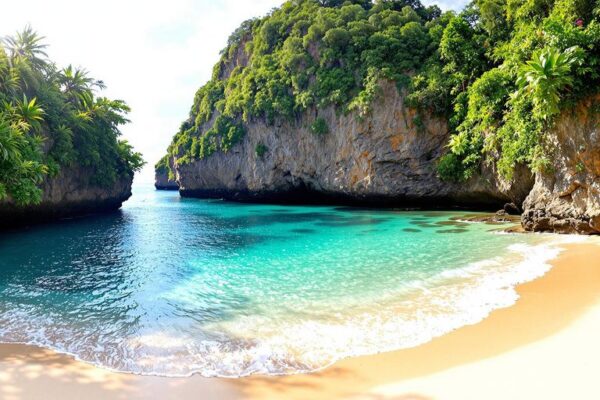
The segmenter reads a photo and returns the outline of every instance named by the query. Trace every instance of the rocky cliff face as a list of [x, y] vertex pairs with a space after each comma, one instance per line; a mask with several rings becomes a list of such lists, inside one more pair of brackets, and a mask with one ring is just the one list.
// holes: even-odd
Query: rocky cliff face
[[158, 171], [158, 169], [155, 173], [155, 188], [158, 190], [178, 190], [179, 186], [176, 181], [169, 179], [168, 171]]
[[42, 185], [43, 197], [40, 204], [20, 207], [15, 205], [11, 201], [0, 202], [0, 228], [4, 228], [30, 222], [35, 222], [90, 214], [118, 209], [131, 195], [133, 176], [122, 178], [109, 187], [99, 187], [88, 183], [90, 172], [83, 168], [73, 167], [75, 168], [62, 168], [57, 176], [46, 180]]
[[[508, 184], [498, 179], [492, 168], [483, 171], [482, 176], [463, 184], [444, 182], [437, 178], [436, 162], [445, 151], [449, 136], [446, 120], [419, 114], [405, 105], [404, 99], [393, 82], [381, 82], [382, 93], [373, 105], [371, 114], [361, 119], [354, 115], [340, 115], [332, 108], [310, 110], [296, 121], [280, 121], [268, 126], [264, 121], [252, 121], [246, 125], [246, 134], [243, 140], [226, 153], [219, 152], [203, 159], [179, 166], [177, 158], [173, 160], [182, 196], [219, 197], [238, 200], [275, 201], [319, 201], [328, 200], [370, 204], [440, 206], [452, 205], [498, 207], [507, 202], [521, 204], [533, 185], [531, 174], [524, 168], [516, 184]], [[311, 132], [310, 126], [318, 118], [324, 118], [330, 132], [321, 135]]]
[[523, 225], [527, 230], [566, 233], [600, 234], [600, 96], [595, 96], [584, 101], [572, 110], [562, 113], [550, 135], [554, 152], [551, 158], [553, 162], [552, 171], [537, 174], [534, 187], [524, 203]]

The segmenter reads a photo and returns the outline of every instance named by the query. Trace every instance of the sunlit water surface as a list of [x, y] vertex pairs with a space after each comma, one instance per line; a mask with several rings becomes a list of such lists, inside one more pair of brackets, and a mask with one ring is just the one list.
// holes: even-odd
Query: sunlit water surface
[[559, 252], [553, 240], [545, 236], [498, 234], [499, 226], [458, 222], [454, 219], [469, 213], [353, 209], [344, 207], [253, 205], [210, 200], [181, 199], [176, 192], [158, 192], [140, 185], [119, 213], [63, 222], [0, 235], [0, 342], [32, 342], [111, 369], [138, 373], [177, 376], [199, 373], [206, 376], [241, 376], [254, 373], [285, 374], [320, 369], [341, 358], [415, 346], [464, 325], [480, 321], [493, 309], [512, 305], [517, 297], [513, 285], [539, 277], [549, 268], [547, 261]]

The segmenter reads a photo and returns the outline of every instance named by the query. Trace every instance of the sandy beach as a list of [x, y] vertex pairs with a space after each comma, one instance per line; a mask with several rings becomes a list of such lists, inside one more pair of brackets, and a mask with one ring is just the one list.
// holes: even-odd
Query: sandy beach
[[543, 277], [517, 288], [521, 297], [515, 306], [495, 311], [480, 324], [465, 327], [416, 348], [388, 353], [344, 360], [327, 369], [313, 374], [277, 377], [256, 376], [240, 379], [175, 378], [145, 377], [112, 372], [83, 363], [45, 349], [22, 345], [0, 345], [0, 400], [29, 399], [206, 399], [210, 398], [303, 399], [385, 399], [408, 400], [453, 399], [600, 399], [598, 376], [600, 368], [600, 246], [589, 244], [565, 245], [566, 250], [553, 263], [553, 269]]

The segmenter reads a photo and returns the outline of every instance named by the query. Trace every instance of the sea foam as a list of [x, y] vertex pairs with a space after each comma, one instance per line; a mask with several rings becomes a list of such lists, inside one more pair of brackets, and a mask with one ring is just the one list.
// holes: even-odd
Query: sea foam
[[[213, 328], [227, 333], [229, 339], [219, 340], [189, 341], [186, 337], [162, 332], [136, 336], [121, 344], [114, 357], [110, 357], [111, 349], [102, 346], [96, 350], [108, 356], [79, 352], [76, 344], [49, 341], [48, 331], [39, 331], [32, 336], [30, 326], [14, 323], [27, 321], [27, 312], [4, 313], [3, 326], [0, 330], [0, 339], [13, 342], [19, 336], [27, 343], [48, 347], [102, 367], [132, 373], [167, 376], [187, 376], [196, 373], [209, 377], [238, 377], [254, 374], [291, 374], [315, 371], [329, 366], [340, 359], [408, 348], [417, 346], [464, 326], [479, 323], [495, 310], [513, 305], [519, 299], [515, 286], [543, 276], [551, 267], [548, 262], [560, 253], [563, 240], [555, 239], [539, 245], [515, 244], [508, 247], [503, 255], [472, 263], [461, 268], [441, 272], [427, 280], [404, 290], [400, 296], [387, 298], [375, 304], [366, 304], [355, 312], [322, 320], [300, 321], [283, 321], [259, 332], [261, 337], [249, 337], [247, 324], [261, 324], [261, 318], [251, 316], [221, 323]], [[29, 341], [25, 336], [16, 334], [17, 329], [29, 333]], [[53, 325], [50, 317], [43, 325]], [[53, 332], [52, 338], [61, 333]]]

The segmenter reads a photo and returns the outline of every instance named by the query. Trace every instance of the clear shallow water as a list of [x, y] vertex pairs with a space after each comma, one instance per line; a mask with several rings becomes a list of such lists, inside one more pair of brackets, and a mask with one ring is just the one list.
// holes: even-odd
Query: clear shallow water
[[209, 200], [180, 199], [176, 192], [155, 192], [149, 187], [135, 187], [134, 196], [119, 213], [71, 221], [0, 235], [0, 341], [39, 344], [108, 368], [135, 373], [181, 376], [197, 373], [207, 376], [240, 376], [254, 373], [283, 374], [310, 371], [324, 367], [341, 358], [414, 346], [464, 325], [481, 321], [491, 310], [513, 304], [517, 297], [513, 285], [539, 277], [550, 267], [545, 263], [559, 252], [554, 238], [540, 235], [512, 235], [493, 232], [499, 226], [461, 223], [452, 219], [470, 213], [377, 211], [339, 207], [248, 205]]

